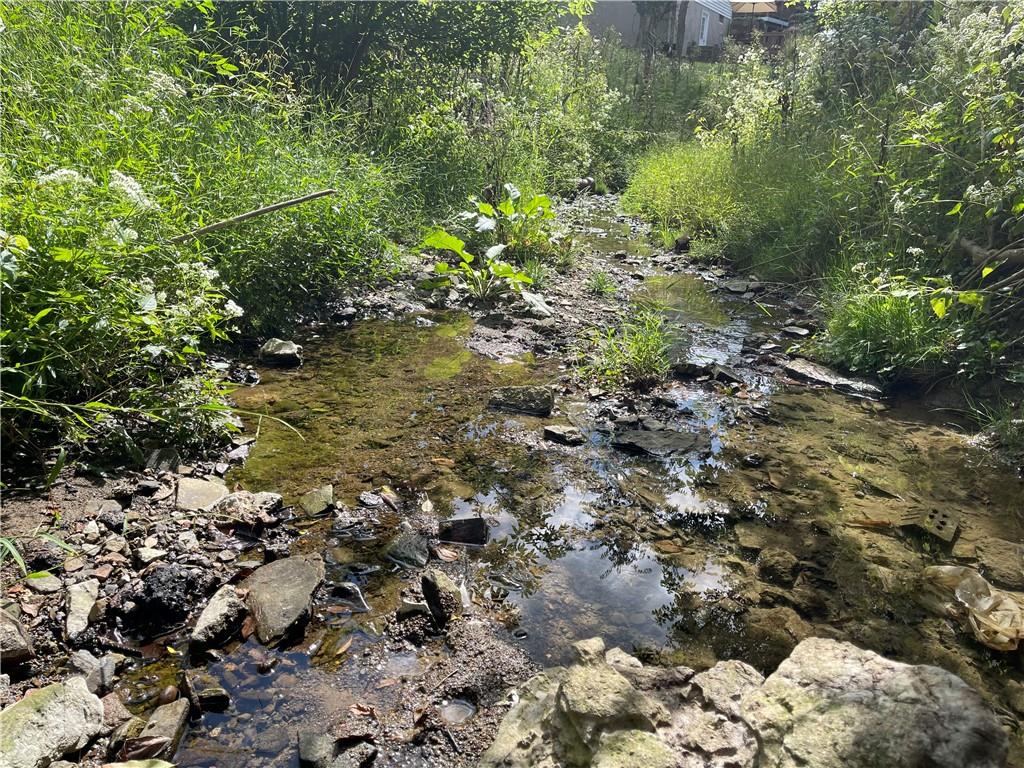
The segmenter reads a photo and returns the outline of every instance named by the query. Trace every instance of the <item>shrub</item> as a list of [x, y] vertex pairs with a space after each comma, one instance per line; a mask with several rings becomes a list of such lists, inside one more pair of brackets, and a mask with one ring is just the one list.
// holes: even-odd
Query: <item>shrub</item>
[[643, 389], [651, 387], [663, 381], [670, 368], [668, 356], [670, 337], [663, 314], [654, 308], [640, 307], [626, 320], [617, 326], [595, 332], [591, 339], [590, 350], [584, 353], [581, 371], [584, 376], [608, 386], [629, 386]]

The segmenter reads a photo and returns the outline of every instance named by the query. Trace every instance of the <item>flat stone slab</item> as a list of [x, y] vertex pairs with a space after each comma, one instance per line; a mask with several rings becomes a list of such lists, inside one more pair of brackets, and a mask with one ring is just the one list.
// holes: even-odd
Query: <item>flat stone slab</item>
[[177, 508], [188, 511], [203, 511], [209, 509], [221, 499], [228, 495], [228, 488], [222, 483], [195, 478], [184, 477], [178, 480], [177, 493]]
[[825, 366], [803, 358], [794, 358], [785, 365], [784, 369], [787, 374], [796, 379], [831, 387], [838, 391], [857, 396], [875, 398], [883, 396], [882, 390], [876, 385], [864, 379], [844, 376]]
[[615, 448], [636, 453], [643, 453], [655, 456], [664, 456], [698, 450], [706, 450], [709, 446], [709, 440], [701, 434], [671, 430], [636, 430], [626, 429], [616, 431], [612, 438], [612, 444]]
[[243, 583], [248, 592], [246, 603], [256, 623], [256, 636], [265, 645], [274, 645], [291, 636], [308, 621], [312, 596], [325, 577], [324, 563], [318, 554], [300, 557], [291, 557], [275, 561], [258, 569]]
[[538, 416], [546, 417], [550, 415], [554, 407], [554, 395], [550, 388], [542, 386], [511, 386], [497, 389], [493, 392], [487, 405], [493, 409]]

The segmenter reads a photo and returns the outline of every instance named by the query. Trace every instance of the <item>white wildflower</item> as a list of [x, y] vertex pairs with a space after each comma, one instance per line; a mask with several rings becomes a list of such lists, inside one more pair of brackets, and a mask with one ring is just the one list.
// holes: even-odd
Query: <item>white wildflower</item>
[[914, 257], [919, 257], [924, 255], [924, 251], [921, 247], [911, 246], [906, 249], [907, 255]]
[[228, 298], [223, 308], [224, 315], [229, 318], [236, 318], [244, 316], [244, 310], [232, 300]]
[[95, 184], [89, 177], [81, 175], [77, 170], [66, 168], [61, 168], [45, 174], [41, 174], [37, 176], [37, 183], [41, 186], [68, 186], [80, 190]]
[[129, 227], [124, 226], [120, 221], [115, 219], [106, 224], [103, 231], [103, 237], [108, 240], [111, 240], [122, 246], [126, 246], [133, 242], [137, 241], [139, 236], [137, 231]]
[[145, 96], [157, 100], [171, 99], [183, 97], [187, 94], [185, 88], [172, 76], [164, 72], [156, 71], [150, 71], [148, 75], [150, 84], [145, 93]]
[[135, 206], [142, 210], [149, 210], [157, 208], [156, 204], [147, 194], [142, 187], [134, 178], [115, 169], [110, 174], [109, 187]]

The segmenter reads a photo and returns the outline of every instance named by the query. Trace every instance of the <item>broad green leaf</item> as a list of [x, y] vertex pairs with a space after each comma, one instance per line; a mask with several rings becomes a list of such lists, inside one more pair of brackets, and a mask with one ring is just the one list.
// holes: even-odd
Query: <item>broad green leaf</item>
[[935, 297], [931, 299], [931, 306], [936, 316], [942, 318], [946, 315], [948, 308], [948, 301], [943, 297]]
[[981, 274], [981, 278], [984, 279], [996, 269], [990, 266], [987, 266], [982, 268]]
[[421, 244], [421, 248], [430, 248], [438, 250], [449, 250], [459, 254], [463, 253], [465, 246], [464, 241], [446, 232], [442, 229], [437, 229], [429, 234]]
[[44, 309], [40, 311], [29, 320], [28, 327], [31, 328], [35, 326], [41, 319], [45, 317], [53, 311], [53, 307], [49, 307]]
[[496, 214], [494, 207], [490, 204], [481, 200], [477, 205], [478, 213], [489, 216], [495, 216]]
[[979, 308], [984, 305], [984, 298], [982, 294], [974, 291], [963, 291], [958, 294], [958, 301], [963, 304], [974, 307]]
[[962, 202], [958, 202], [953, 208], [948, 211], [946, 215], [950, 216], [958, 214], [962, 210], [963, 204]]

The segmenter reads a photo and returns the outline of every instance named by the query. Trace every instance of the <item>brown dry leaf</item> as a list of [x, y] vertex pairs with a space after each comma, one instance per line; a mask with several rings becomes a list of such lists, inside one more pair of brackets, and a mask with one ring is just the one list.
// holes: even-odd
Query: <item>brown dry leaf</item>
[[395, 685], [401, 682], [399, 678], [385, 678], [377, 684], [376, 688], [379, 689], [390, 687]]
[[247, 639], [255, 632], [256, 626], [255, 619], [250, 615], [244, 619], [241, 629], [242, 638]]
[[38, 615], [40, 606], [36, 603], [28, 602], [21, 602], [21, 608], [22, 612], [29, 616], [34, 618]]
[[453, 468], [455, 467], [455, 461], [449, 458], [443, 457], [435, 457], [430, 460], [433, 464], [446, 467]]
[[352, 609], [346, 606], [332, 605], [326, 608], [327, 613], [334, 614], [352, 614]]
[[377, 719], [377, 715], [374, 707], [361, 703], [356, 703], [350, 706], [349, 711], [354, 715], [364, 717], [369, 717]]
[[334, 655], [336, 657], [341, 655], [348, 651], [352, 644], [354, 638], [350, 636], [350, 637], [335, 650]]
[[446, 562], [453, 562], [459, 559], [460, 554], [456, 551], [439, 545], [436, 549], [436, 553], [439, 559]]

